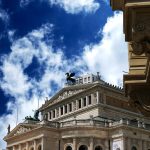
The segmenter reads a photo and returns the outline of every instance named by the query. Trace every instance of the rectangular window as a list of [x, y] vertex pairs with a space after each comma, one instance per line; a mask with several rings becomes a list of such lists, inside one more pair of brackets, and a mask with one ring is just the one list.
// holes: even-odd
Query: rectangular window
[[86, 98], [84, 98], [83, 101], [83, 105], [85, 108], [86, 104]]
[[73, 111], [72, 110], [72, 104], [70, 102], [69, 107], [69, 112]]
[[78, 100], [78, 108], [81, 108], [81, 100]]
[[55, 110], [53, 110], [53, 118], [55, 118]]
[[91, 96], [92, 95], [88, 96], [88, 103], [90, 106], [91, 102]]
[[87, 78], [84, 78], [84, 82], [87, 82]]
[[49, 118], [50, 120], [52, 116], [51, 115], [51, 111], [49, 114]]
[[67, 105], [65, 105], [65, 113], [67, 113]]
[[90, 77], [88, 77], [88, 81], [90, 81]]
[[63, 115], [63, 107], [61, 107], [61, 115]]

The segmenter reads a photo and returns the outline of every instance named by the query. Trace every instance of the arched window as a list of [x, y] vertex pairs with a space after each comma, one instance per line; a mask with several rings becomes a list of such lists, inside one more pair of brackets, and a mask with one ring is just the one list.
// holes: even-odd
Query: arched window
[[96, 145], [95, 150], [102, 150], [102, 147], [101, 146], [97, 146]]
[[79, 150], [88, 150], [87, 146], [85, 145], [81, 145], [79, 148]]
[[115, 149], [118, 150], [120, 150], [120, 148]]
[[66, 149], [67, 150], [72, 150], [72, 147], [71, 146], [67, 146]]
[[38, 150], [42, 150], [42, 148], [40, 144], [38, 147]]
[[137, 149], [134, 145], [131, 150], [137, 150]]
[[33, 146], [32, 148], [31, 146], [30, 150], [34, 150]]

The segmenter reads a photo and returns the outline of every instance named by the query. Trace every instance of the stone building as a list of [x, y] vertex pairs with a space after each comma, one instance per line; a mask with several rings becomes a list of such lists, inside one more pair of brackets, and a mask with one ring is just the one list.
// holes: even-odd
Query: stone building
[[41, 115], [41, 121], [36, 121], [28, 119], [22, 123], [19, 124], [11, 131], [8, 134], [4, 139], [7, 143], [7, 150], [150, 150], [150, 120], [139, 113], [136, 109], [132, 108], [128, 105], [128, 101], [126, 97], [124, 97], [124, 91], [120, 88], [109, 84], [105, 82], [100, 78], [99, 74], [95, 75], [91, 74], [86, 75], [76, 79], [76, 84], [71, 84], [67, 85], [63, 88], [50, 99], [46, 101], [39, 110]]

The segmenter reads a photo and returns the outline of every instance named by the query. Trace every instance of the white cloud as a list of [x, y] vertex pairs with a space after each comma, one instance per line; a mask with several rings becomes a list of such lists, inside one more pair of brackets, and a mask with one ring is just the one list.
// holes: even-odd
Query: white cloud
[[34, 0], [20, 0], [20, 7], [24, 7], [28, 5], [29, 3], [33, 1]]
[[87, 13], [88, 11], [88, 13], [95, 12], [100, 6], [100, 4], [94, 0], [73, 0], [75, 1], [69, 0], [49, 0], [52, 6], [53, 4], [58, 5], [63, 8], [64, 8], [64, 9], [67, 13], [76, 14], [83, 11]]
[[9, 16], [7, 12], [5, 10], [1, 9], [0, 10], [0, 19], [2, 20], [7, 24], [9, 20]]
[[[64, 9], [67, 13], [76, 14], [82, 12], [88, 13], [92, 13], [96, 11], [100, 6], [101, 5], [97, 2], [95, 1], [97, 0], [73, 0], [75, 1], [71, 0], [45, 0], [49, 2], [51, 6], [56, 5]], [[25, 7], [33, 1], [34, 0], [20, 0], [20, 7]], [[41, 0], [42, 3], [43, 0]]]
[[115, 13], [113, 17], [108, 18], [107, 22], [104, 27], [102, 33], [103, 38], [102, 39], [98, 44], [92, 45], [86, 45], [84, 49], [84, 51], [83, 58], [88, 67], [91, 72], [95, 72], [100, 71], [101, 74], [106, 81], [117, 85], [122, 81], [123, 72], [121, 71], [128, 70], [127, 45], [124, 41], [125, 41], [122, 26], [123, 28], [123, 23], [122, 19], [123, 19], [122, 13]]

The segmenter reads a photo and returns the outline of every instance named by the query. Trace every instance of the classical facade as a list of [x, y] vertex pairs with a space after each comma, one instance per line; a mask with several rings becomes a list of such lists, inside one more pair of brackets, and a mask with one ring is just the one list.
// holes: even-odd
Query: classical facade
[[39, 120], [26, 119], [23, 123], [18, 124], [13, 130], [8, 133], [4, 139], [7, 143], [7, 150], [150, 150], [150, 120], [137, 111], [136, 109], [132, 108], [128, 105], [128, 101], [126, 97], [124, 97], [124, 90], [118, 87], [109, 84], [100, 79], [99, 75], [88, 74], [88, 75], [83, 76], [76, 79], [76, 83], [67, 85], [57, 93], [49, 100], [45, 101], [45, 102], [39, 110], [41, 115], [41, 119]]

